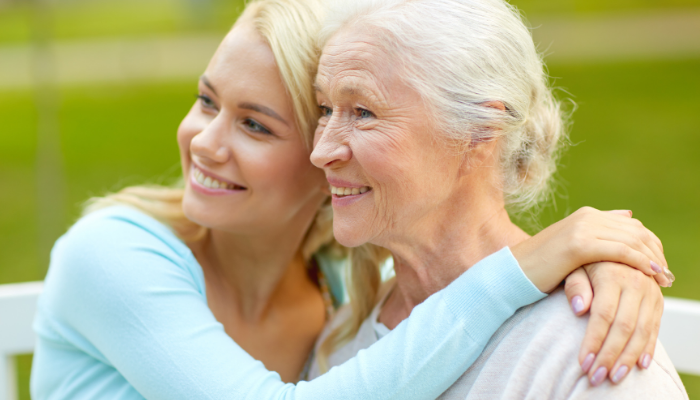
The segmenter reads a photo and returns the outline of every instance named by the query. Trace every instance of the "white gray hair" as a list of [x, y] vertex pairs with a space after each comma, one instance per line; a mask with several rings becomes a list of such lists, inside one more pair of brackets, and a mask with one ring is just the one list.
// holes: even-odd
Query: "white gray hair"
[[[503, 189], [507, 205], [513, 211], [526, 211], [548, 197], [559, 151], [566, 138], [564, 116], [560, 104], [552, 94], [542, 60], [535, 47], [530, 32], [523, 22], [517, 10], [503, 0], [340, 0], [333, 3], [320, 36], [321, 45], [340, 30], [351, 27], [376, 28], [382, 33], [377, 42], [404, 68], [402, 78], [419, 92], [445, 137], [461, 151], [467, 151], [473, 143], [502, 137], [501, 165], [503, 173]], [[482, 104], [498, 100], [506, 106], [505, 112]]]

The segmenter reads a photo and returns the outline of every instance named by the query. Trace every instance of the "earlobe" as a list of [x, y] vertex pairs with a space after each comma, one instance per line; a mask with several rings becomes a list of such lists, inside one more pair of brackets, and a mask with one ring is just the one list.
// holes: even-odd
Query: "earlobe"
[[492, 167], [497, 166], [499, 158], [500, 139], [496, 137], [485, 140], [474, 140], [470, 141], [467, 150], [463, 152], [460, 168], [466, 174], [475, 169], [475, 168]]

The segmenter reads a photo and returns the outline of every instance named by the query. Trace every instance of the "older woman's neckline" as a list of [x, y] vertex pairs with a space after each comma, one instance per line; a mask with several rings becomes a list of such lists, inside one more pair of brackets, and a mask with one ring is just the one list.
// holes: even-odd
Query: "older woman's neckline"
[[[468, 269], [482, 259], [507, 246], [513, 246], [527, 239], [529, 235], [508, 219], [508, 225], [497, 229], [480, 229], [474, 236], [472, 243], [467, 243], [460, 249], [451, 249], [452, 256], [433, 260], [428, 265], [414, 266], [399, 257], [394, 257], [396, 276], [393, 290], [386, 299], [379, 316], [379, 320], [391, 330], [410, 314], [412, 309], [421, 303], [431, 295], [447, 286]], [[453, 254], [460, 251], [464, 254]]]

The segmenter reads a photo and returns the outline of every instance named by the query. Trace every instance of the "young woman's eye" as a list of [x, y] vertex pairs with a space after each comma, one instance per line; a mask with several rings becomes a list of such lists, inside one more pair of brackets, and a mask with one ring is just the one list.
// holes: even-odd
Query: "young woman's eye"
[[365, 109], [358, 108], [357, 110], [358, 112], [358, 116], [362, 119], [375, 117], [373, 116], [375, 115], [371, 112]]
[[200, 101], [202, 106], [205, 108], [212, 109], [216, 110], [216, 105], [211, 98], [205, 95], [201, 94], [197, 95], [197, 97]]
[[246, 126], [249, 130], [253, 132], [267, 134], [271, 134], [271, 132], [266, 128], [262, 125], [254, 120], [250, 119], [245, 119], [243, 122], [244, 126]]
[[328, 117], [332, 115], [332, 109], [328, 107], [321, 105], [319, 108], [322, 117]]

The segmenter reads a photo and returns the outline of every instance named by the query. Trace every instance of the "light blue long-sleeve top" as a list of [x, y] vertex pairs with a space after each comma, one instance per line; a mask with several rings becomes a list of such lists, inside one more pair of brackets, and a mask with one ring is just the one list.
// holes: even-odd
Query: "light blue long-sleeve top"
[[51, 256], [51, 263], [39, 303], [35, 326], [38, 340], [33, 363], [31, 390], [34, 399], [256, 399], [336, 399], [428, 399], [436, 397], [450, 386], [476, 359], [493, 333], [519, 308], [545, 297], [523, 273], [507, 247], [476, 264], [446, 288], [428, 298], [388, 335], [359, 356], [309, 382], [283, 383], [276, 372], [269, 371], [230, 338], [208, 308], [202, 269], [187, 246], [166, 226], [137, 210], [119, 206], [97, 211], [81, 219], [56, 243]]

